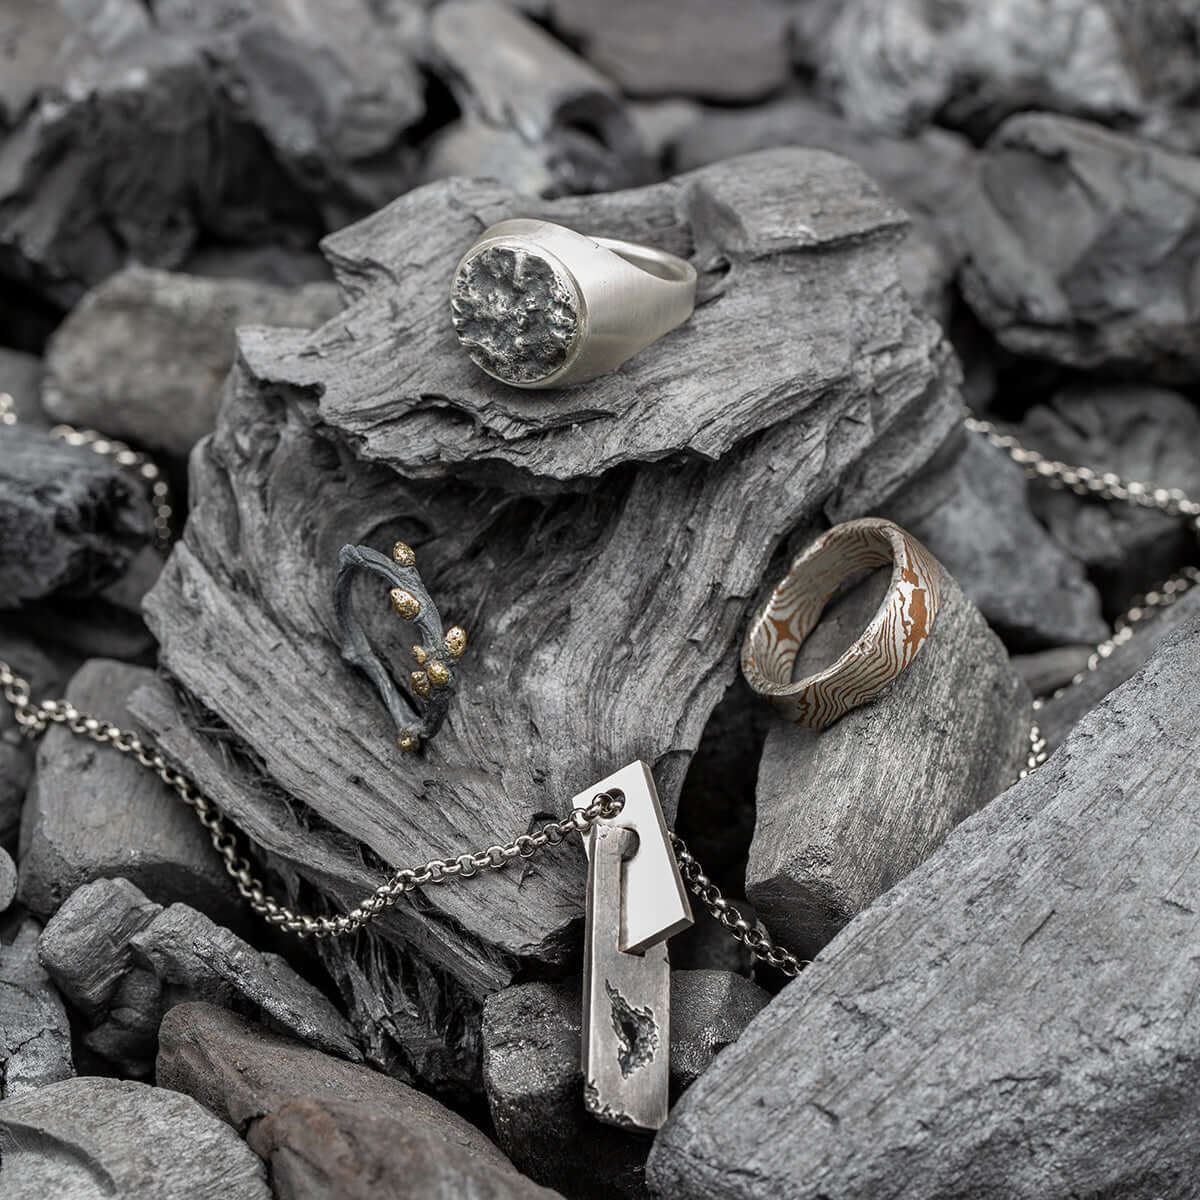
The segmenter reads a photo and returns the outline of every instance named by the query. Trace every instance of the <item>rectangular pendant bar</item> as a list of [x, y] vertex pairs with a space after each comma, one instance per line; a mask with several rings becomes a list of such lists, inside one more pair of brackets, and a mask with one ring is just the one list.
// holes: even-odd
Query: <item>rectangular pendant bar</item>
[[[574, 797], [574, 808], [586, 808], [598, 793], [605, 792], [622, 795], [625, 804], [620, 813], [609, 821], [600, 821], [596, 828], [611, 824], [631, 828], [637, 835], [636, 852], [626, 865], [620, 913], [619, 949], [629, 953], [639, 953], [690, 926], [693, 921], [691, 909], [670, 841], [651, 771], [647, 764], [638, 759]], [[591, 837], [585, 839], [585, 849], [590, 853]]]
[[670, 969], [665, 941], [652, 946], [642, 954], [625, 953], [618, 948], [621, 923], [623, 875], [627, 875], [638, 840], [629, 829], [601, 822], [587, 835], [590, 845], [586, 913], [582, 1055], [585, 1106], [592, 1115], [611, 1124], [655, 1130], [665, 1122], [668, 1110]]

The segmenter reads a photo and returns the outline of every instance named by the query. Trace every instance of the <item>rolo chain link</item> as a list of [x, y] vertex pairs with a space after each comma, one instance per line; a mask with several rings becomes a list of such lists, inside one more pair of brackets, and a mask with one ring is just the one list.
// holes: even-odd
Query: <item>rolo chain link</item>
[[[502, 844], [444, 859], [434, 859], [417, 868], [399, 868], [349, 912], [332, 916], [300, 914], [270, 895], [238, 848], [238, 837], [214, 802], [135, 733], [81, 712], [65, 700], [32, 701], [29, 683], [0, 660], [0, 686], [22, 733], [33, 740], [54, 723], [130, 756], [157, 775], [197, 815], [241, 896], [264, 921], [301, 937], [345, 936], [362, 928], [407, 893], [455, 878], [470, 878], [484, 870], [501, 870], [516, 859], [527, 859], [621, 813], [622, 798], [599, 792], [589, 805]], [[965, 426], [1008, 454], [1030, 476], [1081, 495], [1146, 507], [1184, 518], [1200, 533], [1200, 505], [1176, 489], [1162, 489], [1051, 460], [998, 430], [989, 422], [966, 416]], [[684, 883], [716, 920], [758, 960], [793, 978], [808, 962], [776, 944], [761, 926], [752, 924], [721, 892], [677, 835], [670, 834]], [[159, 549], [170, 547], [172, 510], [168, 485], [159, 467], [144, 454], [94, 431], [57, 425], [50, 433], [70, 444], [88, 448], [136, 474], [149, 486]], [[1082, 679], [1132, 636], [1133, 627], [1156, 609], [1169, 605], [1200, 580], [1200, 569], [1190, 567], [1139, 599], [1116, 623], [1111, 637], [1097, 646], [1084, 671], [1054, 694], [1055, 698]], [[1035, 721], [1030, 730], [1030, 750], [1022, 779], [1046, 760], [1046, 744]], [[14, 425], [17, 419], [12, 396], [0, 392], [0, 425]], [[1035, 713], [1044, 701], [1034, 701]]]

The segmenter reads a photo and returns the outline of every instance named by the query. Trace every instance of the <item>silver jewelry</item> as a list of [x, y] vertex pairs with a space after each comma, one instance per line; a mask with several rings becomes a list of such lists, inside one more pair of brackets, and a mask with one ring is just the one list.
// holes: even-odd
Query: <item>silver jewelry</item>
[[[742, 652], [742, 669], [750, 686], [797, 724], [822, 729], [852, 709], [875, 697], [911, 663], [930, 633], [938, 607], [941, 567], [922, 543], [895, 524], [877, 517], [837, 524], [799, 555], [749, 628]], [[839, 585], [854, 574], [891, 563], [893, 568], [888, 592], [866, 629], [835, 663], [814, 675], [793, 682], [791, 676], [797, 653]]]
[[502, 221], [484, 232], [458, 263], [451, 289], [451, 316], [459, 340], [475, 364], [495, 379], [515, 387], [537, 389], [567, 387], [608, 373], [688, 319], [694, 308], [697, 275], [690, 262], [663, 251], [615, 239], [587, 236], [544, 220], [521, 218]]

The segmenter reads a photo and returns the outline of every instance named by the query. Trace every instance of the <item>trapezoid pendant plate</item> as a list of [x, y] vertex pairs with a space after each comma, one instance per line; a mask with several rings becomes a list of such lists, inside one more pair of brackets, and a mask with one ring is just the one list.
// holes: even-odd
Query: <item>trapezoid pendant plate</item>
[[[573, 797], [574, 808], [586, 808], [599, 792], [619, 793], [625, 801], [621, 812], [612, 818], [598, 822], [593, 829], [618, 826], [631, 829], [636, 835], [636, 851], [626, 864], [620, 911], [619, 951], [637, 954], [692, 925], [692, 912], [664, 820], [650, 768], [639, 759]], [[584, 838], [585, 851], [591, 857], [592, 835]]]
[[585, 1108], [600, 1120], [623, 1127], [656, 1130], [665, 1122], [669, 1106], [670, 972], [666, 943], [655, 944], [640, 955], [618, 950], [623, 874], [631, 864], [626, 859], [637, 843], [633, 833], [621, 826], [598, 824], [592, 831], [587, 890], [582, 1047]]

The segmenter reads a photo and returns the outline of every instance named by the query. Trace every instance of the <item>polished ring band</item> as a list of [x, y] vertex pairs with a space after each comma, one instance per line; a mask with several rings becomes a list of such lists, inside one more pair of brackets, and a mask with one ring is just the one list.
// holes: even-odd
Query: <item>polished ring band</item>
[[[827, 531], [796, 558], [789, 571], [751, 624], [742, 650], [742, 668], [749, 685], [797, 724], [817, 728], [826, 727], [852, 709], [876, 696], [909, 665], [930, 633], [938, 606], [941, 566], [920, 542], [893, 523], [875, 517], [845, 522]], [[816, 674], [793, 682], [791, 676], [797, 653], [839, 585], [853, 575], [892, 562], [893, 568], [888, 593], [863, 634], [834, 664]]]
[[459, 262], [451, 287], [451, 311], [455, 331], [471, 359], [490, 376], [512, 386], [537, 389], [567, 387], [610, 372], [689, 318], [694, 308], [697, 275], [690, 263], [674, 255], [621, 240], [587, 236], [545, 220], [521, 218], [502, 221], [485, 231]]

